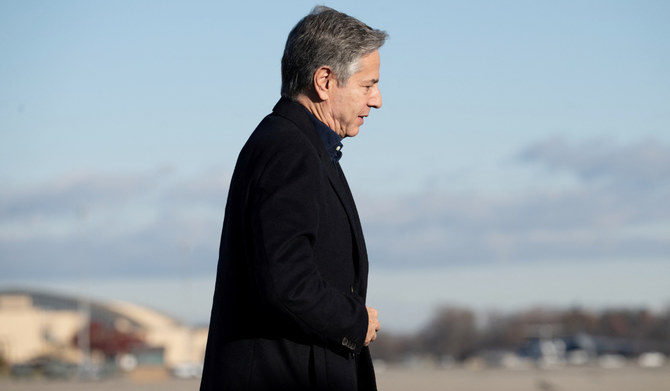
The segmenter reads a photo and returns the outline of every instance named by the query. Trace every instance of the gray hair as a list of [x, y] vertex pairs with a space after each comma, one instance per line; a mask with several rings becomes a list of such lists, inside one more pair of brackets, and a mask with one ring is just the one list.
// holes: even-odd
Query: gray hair
[[311, 13], [298, 22], [289, 34], [281, 62], [282, 81], [281, 96], [294, 100], [299, 95], [308, 91], [312, 86], [314, 73], [320, 66], [327, 66], [331, 68], [340, 85], [345, 85], [351, 76], [358, 71], [358, 63], [360, 58], [375, 51], [381, 47], [388, 36], [386, 32], [372, 28], [357, 19], [324, 6], [316, 6]]

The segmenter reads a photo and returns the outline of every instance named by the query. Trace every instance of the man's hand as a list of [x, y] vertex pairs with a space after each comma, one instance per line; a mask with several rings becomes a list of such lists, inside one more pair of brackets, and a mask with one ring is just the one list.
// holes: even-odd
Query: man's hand
[[378, 320], [378, 312], [375, 308], [367, 307], [369, 322], [368, 329], [365, 341], [364, 346], [367, 346], [376, 339], [377, 333], [380, 329], [380, 324]]

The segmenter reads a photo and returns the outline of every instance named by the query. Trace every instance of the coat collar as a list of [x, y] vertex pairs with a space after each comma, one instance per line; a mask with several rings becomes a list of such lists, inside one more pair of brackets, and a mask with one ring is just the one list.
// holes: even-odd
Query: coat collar
[[345, 207], [350, 215], [350, 219], [356, 216], [351, 209], [353, 202], [351, 197], [347, 196], [348, 188], [340, 178], [336, 167], [333, 163], [324, 143], [319, 135], [315, 125], [309, 113], [300, 103], [289, 100], [285, 98], [281, 98], [274, 108], [273, 112], [293, 122], [297, 127], [307, 138], [315, 148], [320, 158], [321, 163], [328, 174], [329, 179]]
[[319, 155], [322, 159], [327, 153], [324, 145], [316, 131], [315, 126], [307, 110], [299, 103], [282, 97], [273, 108], [273, 112], [278, 115], [285, 118], [294, 123], [301, 132], [306, 136], [316, 149]]
[[[282, 97], [273, 109], [274, 113], [294, 123], [298, 129], [302, 132], [315, 148], [318, 154], [332, 186], [345, 209], [347, 215], [351, 226], [359, 256], [359, 260], [358, 265], [360, 282], [363, 283], [367, 278], [367, 254], [362, 229], [354, 201], [343, 172], [338, 174], [339, 163], [333, 164], [324, 144], [317, 131], [309, 113], [301, 104]], [[363, 295], [365, 295], [366, 287], [363, 287]]]

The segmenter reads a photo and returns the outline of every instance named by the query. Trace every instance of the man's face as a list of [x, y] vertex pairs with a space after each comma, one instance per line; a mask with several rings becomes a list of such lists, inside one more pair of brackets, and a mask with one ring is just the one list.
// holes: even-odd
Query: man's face
[[336, 85], [330, 96], [330, 108], [333, 125], [332, 129], [342, 137], [352, 137], [358, 134], [359, 128], [364, 122], [364, 117], [368, 116], [372, 107], [380, 108], [382, 104], [381, 94], [378, 87], [379, 77], [380, 58], [378, 50], [359, 58], [359, 71], [352, 75], [344, 86]]

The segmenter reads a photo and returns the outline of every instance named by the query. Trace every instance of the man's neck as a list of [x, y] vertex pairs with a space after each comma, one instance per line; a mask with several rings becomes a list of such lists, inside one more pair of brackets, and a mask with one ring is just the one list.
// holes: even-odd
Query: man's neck
[[307, 96], [301, 93], [295, 100], [302, 105], [320, 121], [326, 125], [332, 130], [334, 129], [333, 122], [328, 120], [331, 118], [326, 101], [319, 101], [317, 102], [311, 99]]

